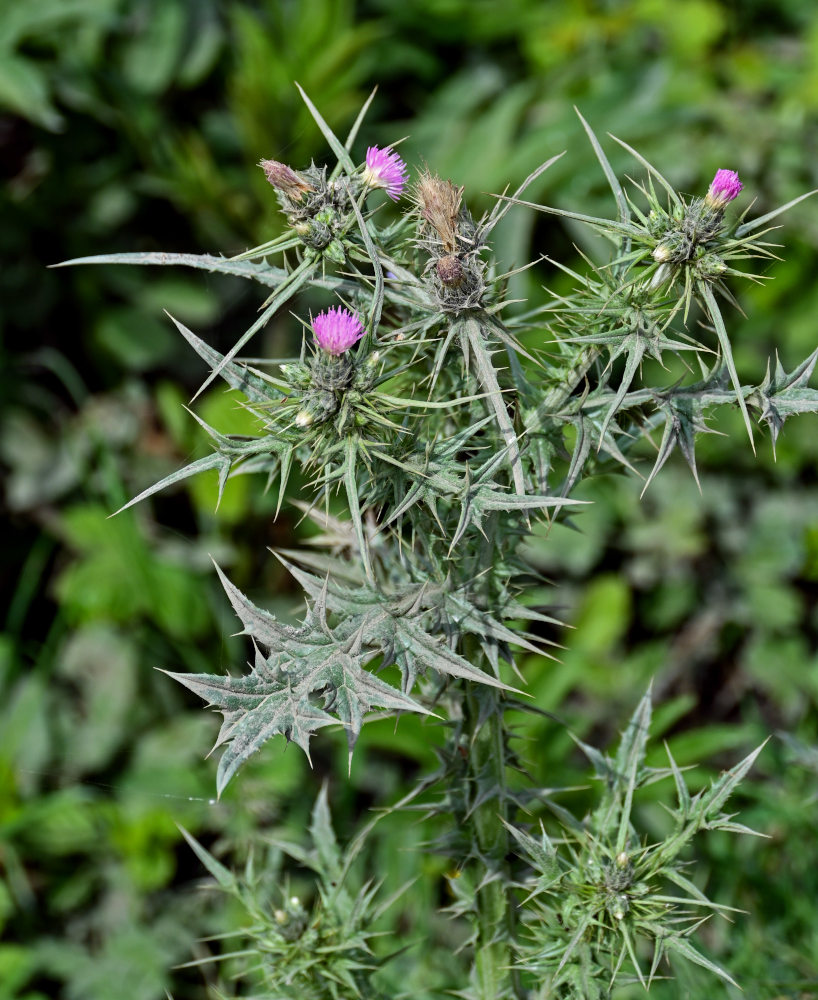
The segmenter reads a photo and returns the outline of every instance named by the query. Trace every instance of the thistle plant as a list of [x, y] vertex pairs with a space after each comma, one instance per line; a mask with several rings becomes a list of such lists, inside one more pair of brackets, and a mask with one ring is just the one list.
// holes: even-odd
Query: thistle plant
[[[748, 831], [721, 810], [758, 751], [694, 796], [672, 757], [660, 770], [644, 765], [652, 702], [644, 696], [613, 757], [582, 744], [603, 787], [599, 804], [584, 818], [557, 804], [550, 792], [525, 785], [525, 760], [513, 740], [512, 715], [536, 711], [515, 661], [521, 652], [548, 654], [546, 638], [557, 622], [528, 597], [532, 570], [521, 544], [539, 524], [578, 516], [577, 483], [603, 472], [643, 475], [644, 455], [652, 443], [656, 458], [644, 472], [646, 490], [677, 446], [696, 476], [695, 445], [718, 407], [739, 407], [752, 444], [757, 423], [768, 428], [774, 443], [789, 415], [818, 410], [818, 391], [807, 387], [818, 351], [788, 371], [777, 358], [758, 385], [741, 383], [722, 309], [737, 315], [733, 282], [766, 279], [750, 270], [776, 258], [769, 223], [798, 200], [756, 219], [735, 211], [743, 186], [734, 170], [720, 169], [703, 197], [685, 197], [628, 145], [643, 176], [626, 192], [592, 129], [580, 118], [614, 196], [615, 215], [605, 219], [525, 201], [524, 191], [559, 158], [553, 156], [479, 219], [470, 213], [464, 188], [424, 167], [409, 184], [407, 166], [392, 146], [368, 148], [363, 163], [353, 157], [366, 105], [343, 143], [303, 95], [335, 158], [335, 164], [295, 168], [271, 159], [260, 161], [288, 223], [284, 235], [233, 257], [180, 254], [118, 254], [69, 262], [183, 265], [244, 277], [271, 290], [256, 321], [223, 356], [176, 319], [176, 327], [209, 369], [202, 388], [218, 377], [242, 395], [259, 433], [240, 437], [206, 426], [214, 451], [148, 488], [126, 507], [201, 471], [218, 470], [220, 495], [229, 476], [260, 473], [277, 496], [276, 513], [293, 504], [322, 528], [326, 551], [277, 553], [304, 593], [306, 611], [300, 626], [281, 623], [216, 570], [252, 648], [249, 672], [169, 675], [222, 713], [218, 792], [277, 734], [306, 752], [324, 727], [343, 726], [351, 755], [367, 714], [420, 713], [446, 729], [438, 768], [392, 809], [424, 808], [443, 830], [435, 845], [452, 865], [453, 916], [469, 925], [470, 979], [451, 986], [472, 1000], [609, 997], [615, 984], [669, 975], [668, 959], [683, 956], [730, 982], [730, 975], [691, 941], [701, 921], [724, 909], [707, 899], [684, 866], [685, 847], [700, 830]], [[260, 903], [252, 874], [242, 885], [194, 841], [194, 848], [223, 888], [241, 897], [252, 916], [246, 955], [258, 965], [262, 996], [380, 997], [400, 994], [370, 949], [368, 920], [378, 892], [368, 887], [355, 903], [344, 885], [325, 795], [320, 797], [311, 829], [318, 858], [319, 904], [310, 915], [293, 901]], [[610, 254], [575, 271], [536, 248], [574, 287], [533, 310], [512, 301], [491, 250], [492, 231], [514, 204], [584, 222], [609, 241]], [[243, 347], [285, 306], [300, 316], [304, 330], [299, 353], [267, 370], [239, 357]], [[655, 843], [639, 828], [636, 806], [642, 787], [663, 780], [676, 789], [670, 831]], [[305, 314], [298, 294], [310, 287], [333, 295], [335, 304], [314, 316]], [[288, 488], [294, 466], [306, 474], [307, 496], [290, 499]], [[665, 381], [648, 383], [646, 359], [661, 361]], [[404, 213], [381, 222], [386, 199], [400, 200]], [[379, 674], [394, 665], [401, 676], [396, 687]]]
[[[259, 968], [268, 1000], [286, 1000], [293, 996], [313, 1000], [329, 997], [369, 996], [368, 981], [382, 963], [373, 954], [370, 942], [376, 935], [371, 929], [390, 902], [378, 903], [376, 886], [355, 884], [351, 868], [365, 841], [357, 840], [343, 855], [334, 836], [325, 787], [316, 799], [309, 831], [314, 849], [307, 851], [299, 845], [275, 844], [258, 871], [251, 853], [241, 879], [233, 874], [183, 829], [185, 838], [215, 880], [220, 889], [237, 900], [250, 921], [242, 933], [250, 946], [237, 956], [248, 959]], [[285, 853], [317, 874], [317, 899], [308, 909], [299, 897], [282, 893], [281, 862]]]

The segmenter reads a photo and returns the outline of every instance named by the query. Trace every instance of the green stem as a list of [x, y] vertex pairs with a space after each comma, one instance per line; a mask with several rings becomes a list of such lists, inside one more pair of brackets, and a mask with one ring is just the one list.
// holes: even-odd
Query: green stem
[[466, 693], [464, 711], [466, 730], [469, 740], [469, 770], [473, 795], [478, 795], [488, 782], [497, 793], [475, 808], [469, 819], [473, 837], [473, 850], [485, 867], [487, 880], [476, 893], [477, 937], [475, 952], [476, 1000], [497, 1000], [508, 996], [523, 997], [518, 973], [509, 967], [514, 963], [510, 945], [513, 938], [515, 918], [513, 901], [509, 897], [510, 872], [505, 858], [509, 848], [508, 833], [502, 821], [507, 818], [506, 796], [505, 755], [502, 696], [497, 689], [485, 687], [478, 692], [471, 684]]
[[[484, 882], [476, 893], [477, 929], [474, 974], [477, 1000], [497, 1000], [511, 996], [522, 999], [524, 994], [518, 971], [512, 968], [514, 959], [510, 946], [515, 936], [515, 909], [510, 890], [511, 872], [506, 858], [509, 850], [509, 834], [503, 822], [508, 819], [506, 772], [506, 749], [503, 692], [492, 687], [467, 683], [463, 708], [465, 733], [468, 739], [468, 772], [471, 804], [488, 788], [494, 792], [473, 809], [467, 821], [473, 836], [472, 852], [485, 867]], [[497, 557], [497, 514], [493, 513], [485, 525], [485, 535], [477, 557], [478, 571], [473, 578], [480, 581], [485, 592], [484, 598], [490, 606], [493, 574], [485, 569], [492, 566]], [[464, 653], [472, 664], [486, 670], [491, 670], [478, 640], [472, 636], [466, 636], [463, 641]]]

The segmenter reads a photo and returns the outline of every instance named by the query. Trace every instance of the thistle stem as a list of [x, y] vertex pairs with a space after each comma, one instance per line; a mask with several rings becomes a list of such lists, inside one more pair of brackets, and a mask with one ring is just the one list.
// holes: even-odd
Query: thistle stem
[[480, 796], [488, 786], [493, 793], [473, 809], [470, 819], [474, 854], [485, 868], [475, 900], [477, 929], [475, 948], [474, 976], [477, 1000], [491, 1000], [511, 996], [520, 998], [524, 996], [517, 971], [511, 968], [513, 961], [511, 950], [515, 920], [514, 906], [509, 890], [511, 879], [506, 857], [509, 847], [507, 830], [503, 823], [507, 816], [506, 797], [506, 759], [503, 720], [502, 694], [497, 689], [470, 685], [466, 693], [464, 708], [464, 722], [469, 741], [469, 773], [472, 797]]
[[[503, 692], [493, 687], [467, 683], [463, 705], [464, 729], [468, 742], [469, 805], [471, 809], [468, 825], [472, 832], [472, 854], [485, 869], [475, 899], [477, 931], [475, 947], [474, 980], [477, 1000], [494, 1000], [512, 996], [521, 999], [525, 996], [511, 950], [515, 926], [514, 902], [511, 896], [511, 874], [507, 858], [509, 850], [509, 835], [504, 822], [507, 818], [506, 749]], [[493, 577], [490, 569], [498, 558], [498, 516], [495, 511], [486, 521], [484, 538], [478, 552], [475, 580], [483, 591], [483, 599], [491, 606]], [[490, 670], [479, 641], [474, 636], [465, 636], [463, 652], [473, 665]]]

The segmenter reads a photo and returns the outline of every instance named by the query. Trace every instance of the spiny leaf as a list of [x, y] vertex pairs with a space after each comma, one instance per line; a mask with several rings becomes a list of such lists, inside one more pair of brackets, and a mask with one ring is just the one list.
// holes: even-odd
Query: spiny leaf
[[344, 145], [346, 150], [350, 151], [368, 111], [377, 93], [378, 88], [376, 84], [361, 108], [348, 134]]
[[224, 363], [224, 356], [204, 342], [183, 324], [168, 313], [167, 314], [179, 331], [198, 354], [210, 365], [219, 370], [222, 377], [232, 388], [241, 391], [252, 402], [263, 404], [282, 399], [282, 393], [267, 380], [245, 365], [232, 362]]
[[375, 280], [375, 286], [372, 305], [368, 319], [366, 332], [358, 351], [364, 356], [368, 352], [370, 343], [376, 332], [380, 321], [384, 297], [384, 281], [383, 270], [377, 250], [368, 229], [365, 221], [357, 204], [347, 188], [350, 203], [366, 250], [374, 272]]
[[[336, 581], [328, 581], [325, 589], [327, 608], [344, 616], [344, 622], [338, 626], [345, 636], [358, 636], [362, 645], [379, 649], [386, 655], [391, 653], [404, 674], [404, 690], [410, 690], [417, 674], [430, 670], [509, 691], [514, 690], [489, 674], [475, 667], [466, 659], [450, 649], [440, 637], [426, 631], [425, 623], [440, 619], [441, 599], [425, 588], [415, 585], [403, 592], [388, 597], [366, 585], [355, 590], [342, 586]], [[462, 597], [447, 591], [442, 595], [442, 604], [448, 616], [459, 620], [466, 631], [519, 645], [532, 652], [541, 653], [540, 649], [529, 642], [525, 635], [512, 631], [486, 613], [475, 608]], [[319, 579], [282, 559], [284, 564], [303, 587], [308, 595], [314, 599], [323, 587]]]
[[222, 889], [234, 895], [238, 895], [239, 886], [236, 877], [209, 852], [183, 827], [177, 823], [177, 827], [191, 848], [208, 871], [216, 880]]
[[500, 201], [494, 206], [488, 218], [482, 228], [484, 237], [488, 235], [504, 217], [525, 190], [544, 172], [565, 155], [565, 150], [547, 160], [528, 175], [516, 190], [511, 198], [502, 197]]
[[766, 214], [740, 226], [736, 230], [735, 235], [740, 238], [761, 227], [792, 207], [817, 193], [818, 189], [815, 189], [800, 196], [777, 208]]
[[668, 951], [672, 951], [686, 958], [690, 961], [712, 972], [730, 984], [738, 988], [738, 984], [723, 968], [707, 958], [694, 948], [687, 938], [676, 935], [667, 935], [663, 941], [664, 948]]
[[707, 282], [699, 282], [699, 291], [705, 303], [707, 312], [714, 325], [721, 349], [723, 358], [729, 372], [734, 388], [737, 401], [740, 407], [752, 448], [755, 454], [755, 447], [752, 428], [742, 388], [734, 362], [730, 340], [726, 330], [722, 316], [711, 287]]
[[244, 633], [265, 645], [269, 646], [277, 642], [285, 633], [284, 629], [272, 614], [257, 607], [229, 580], [214, 560], [214, 565], [220, 581], [236, 614], [244, 625]]
[[687, 819], [691, 805], [691, 800], [690, 793], [681, 770], [673, 757], [667, 742], [665, 742], [665, 748], [671, 767], [675, 783], [680, 813], [683, 819]]
[[485, 515], [493, 511], [518, 511], [541, 510], [553, 507], [580, 506], [589, 502], [569, 499], [563, 496], [537, 495], [526, 495], [504, 492], [491, 484], [479, 483], [474, 486], [468, 485], [460, 499], [461, 511], [460, 520], [450, 542], [449, 555], [453, 552], [470, 524], [482, 532], [482, 526]]
[[297, 81], [295, 84], [310, 113], [339, 161], [349, 175], [355, 172], [355, 166], [348, 151], [335, 135], [320, 113]]
[[591, 127], [575, 105], [574, 109], [582, 124], [590, 140], [616, 201], [620, 221], [626, 223], [630, 222], [630, 213], [626, 197], [620, 183], [613, 170], [603, 149]]
[[761, 419], [767, 423], [770, 429], [774, 450], [780, 432], [787, 418], [795, 413], [818, 412], [818, 390], [809, 388], [808, 384], [818, 359], [818, 348], [791, 372], [786, 373], [776, 353], [775, 373], [771, 373], [769, 360], [764, 380], [758, 388], [748, 396], [747, 403], [761, 408]]
[[219, 795], [240, 765], [276, 733], [297, 744], [309, 757], [309, 740], [315, 730], [339, 721], [346, 729], [351, 753], [367, 713], [374, 708], [431, 714], [407, 695], [382, 681], [363, 667], [392, 648], [399, 629], [403, 645], [439, 670], [502, 687], [495, 679], [485, 675], [405, 621], [396, 618], [391, 628], [383, 628], [392, 619], [382, 608], [371, 609], [357, 621], [343, 621], [334, 632], [326, 621], [326, 588], [317, 596], [300, 629], [281, 625], [270, 613], [258, 608], [215, 567], [246, 633], [267, 650], [266, 656], [257, 646], [251, 673], [238, 677], [199, 674], [169, 674], [223, 713], [224, 721], [215, 746], [227, 745], [219, 765], [218, 780]]
[[500, 606], [491, 612], [476, 605], [465, 589], [449, 591], [444, 595], [444, 608], [449, 619], [456, 623], [461, 632], [475, 635], [483, 639], [489, 639], [517, 646], [535, 654], [543, 655], [543, 649], [531, 642], [527, 633], [508, 628], [499, 618], [504, 617], [512, 617], [511, 611], [505, 606]]
[[198, 396], [213, 380], [221, 374], [226, 365], [232, 362], [242, 348], [296, 292], [299, 288], [309, 280], [317, 266], [316, 259], [305, 257], [303, 261], [280, 283], [273, 294], [267, 301], [261, 315], [239, 339], [236, 343], [214, 368], [202, 384], [194, 397]]
[[[227, 745], [218, 768], [217, 784], [219, 795], [242, 764], [274, 736], [280, 734], [300, 747], [309, 758], [309, 738], [318, 729], [340, 722], [347, 730], [350, 749], [354, 747], [366, 714], [374, 707], [400, 711], [428, 712], [415, 702], [362, 668], [361, 662], [372, 654], [351, 655], [323, 634], [306, 638], [296, 659], [282, 652], [272, 652], [268, 658], [258, 652], [250, 674], [239, 677], [167, 673], [222, 712], [224, 721], [215, 746]], [[316, 698], [323, 698], [323, 708], [313, 703]]]
[[288, 446], [271, 435], [254, 438], [234, 438], [218, 433], [195, 414], [192, 414], [198, 423], [205, 429], [216, 442], [217, 451], [196, 461], [169, 475], [145, 490], [120, 508], [116, 514], [177, 482], [212, 469], [219, 470], [217, 507], [221, 500], [226, 482], [234, 463], [241, 462], [259, 454], [269, 455], [282, 453], [286, 455]]
[[472, 318], [467, 318], [464, 325], [464, 332], [471, 349], [477, 375], [484, 389], [489, 395], [489, 400], [494, 410], [498, 426], [505, 442], [507, 459], [511, 468], [515, 491], [522, 496], [526, 493], [525, 481], [522, 470], [519, 446], [513, 424], [507, 410], [492, 361], [490, 353], [487, 348], [480, 324]]
[[375, 707], [388, 709], [394, 712], [411, 711], [427, 715], [431, 714], [412, 699], [379, 679], [371, 672], [361, 668], [356, 657], [341, 651], [336, 650], [309, 674], [309, 683], [314, 691], [327, 689], [325, 704], [326, 709], [336, 714], [347, 730], [350, 752], [354, 747], [363, 723], [364, 715]]
[[717, 781], [700, 798], [694, 811], [694, 816], [704, 819], [713, 817], [735, 790], [738, 785], [748, 772], [768, 741], [766, 740], [762, 744], [731, 769], [721, 775]]
[[547, 206], [511, 197], [498, 195], [497, 197], [507, 201], [512, 204], [531, 208], [538, 211], [559, 216], [592, 225], [606, 234], [617, 234], [627, 237], [638, 236], [638, 232], [631, 223], [621, 223], [609, 219], [594, 217], [571, 211]]
[[395, 621], [396, 638], [400, 641], [403, 655], [411, 655], [425, 669], [431, 668], [442, 674], [465, 679], [508, 691], [520, 693], [499, 680], [471, 665], [468, 660], [453, 651], [409, 620], [402, 618]]
[[313, 807], [309, 831], [321, 863], [322, 871], [329, 880], [340, 881], [342, 866], [341, 854], [332, 824], [329, 806], [327, 781], [324, 781], [319, 794]]
[[224, 721], [215, 746], [228, 745], [219, 763], [217, 775], [217, 793], [219, 797], [232, 777], [243, 763], [275, 735], [282, 734], [289, 741], [295, 742], [309, 758], [309, 739], [312, 733], [325, 726], [338, 723], [337, 719], [310, 703], [306, 694], [293, 688], [284, 676], [276, 682], [266, 682], [252, 675], [244, 678], [218, 677], [203, 674], [193, 675], [166, 672], [171, 677], [223, 712]]
[[672, 186], [655, 167], [646, 160], [641, 154], [628, 144], [609, 133], [611, 138], [630, 153], [640, 163], [648, 170], [649, 174], [656, 178], [665, 189], [668, 194], [671, 201], [676, 207], [681, 208], [682, 204], [680, 197]]
[[619, 927], [619, 931], [622, 936], [628, 955], [635, 970], [641, 986], [646, 990], [647, 986], [636, 954], [631, 936], [626, 923], [622, 922]]
[[576, 930], [567, 945], [555, 973], [558, 974], [568, 961], [583, 938], [587, 929], [594, 919], [593, 913], [589, 911], [581, 915], [578, 921]]
[[586, 743], [573, 734], [569, 734], [591, 763], [596, 777], [604, 782], [606, 786], [613, 786], [617, 779], [617, 773], [612, 760], [602, 751]]
[[230, 469], [232, 460], [228, 457], [217, 452], [197, 460], [169, 475], [146, 489], [125, 504], [114, 513], [120, 513], [150, 496], [178, 482], [203, 472], [218, 468], [220, 475], [220, 487]]
[[538, 874], [538, 889], [549, 887], [558, 881], [562, 873], [556, 849], [542, 828], [540, 841], [534, 838], [520, 829], [503, 819], [503, 823], [521, 847], [526, 857], [530, 860]]
[[662, 869], [662, 874], [669, 880], [685, 891], [695, 900], [699, 903], [711, 906], [715, 906], [695, 885], [680, 872], [671, 866]]
[[349, 511], [358, 541], [359, 551], [368, 580], [374, 580], [368, 544], [365, 534], [359, 499], [357, 476], [358, 439], [350, 434], [344, 441], [344, 459], [343, 476]]
[[181, 266], [236, 276], [256, 281], [270, 287], [278, 287], [288, 276], [288, 272], [280, 268], [273, 267], [265, 263], [256, 263], [206, 254], [201, 255], [181, 253], [149, 252], [128, 252], [124, 253], [86, 256], [58, 263], [49, 267], [56, 268], [86, 264], [117, 264], [171, 266]]
[[646, 745], [648, 740], [652, 711], [651, 692], [650, 687], [641, 699], [630, 720], [627, 728], [621, 739], [616, 758], [616, 766], [618, 774], [629, 783], [633, 781], [644, 759]]
[[647, 346], [646, 339], [638, 334], [632, 334], [620, 348], [620, 352], [624, 351], [627, 355], [625, 367], [616, 393], [603, 419], [600, 434], [599, 448], [601, 448], [603, 439], [608, 425], [618, 410], [630, 387], [636, 372], [641, 363]]
[[652, 711], [651, 691], [650, 687], [637, 707], [622, 738], [616, 757], [617, 780], [625, 784], [625, 792], [620, 817], [620, 824], [616, 844], [617, 853], [623, 851], [627, 845], [630, 831], [630, 818], [634, 791], [638, 784], [640, 770], [643, 764], [650, 726]]
[[704, 399], [691, 392], [668, 394], [661, 400], [658, 408], [665, 418], [665, 425], [654, 465], [642, 491], [643, 495], [674, 450], [678, 445], [693, 474], [698, 486], [699, 484], [695, 455], [695, 438], [698, 433], [715, 433], [705, 424], [703, 415]]

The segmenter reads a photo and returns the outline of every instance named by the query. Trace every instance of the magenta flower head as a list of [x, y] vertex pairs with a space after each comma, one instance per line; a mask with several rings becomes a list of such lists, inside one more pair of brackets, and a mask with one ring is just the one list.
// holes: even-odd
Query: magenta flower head
[[408, 172], [405, 164], [401, 157], [389, 147], [382, 149], [374, 146], [367, 149], [366, 158], [366, 164], [363, 174], [364, 181], [368, 186], [382, 188], [393, 201], [397, 201], [408, 179]]
[[326, 352], [334, 356], [340, 356], [356, 343], [364, 334], [364, 329], [357, 315], [344, 308], [338, 307], [331, 307], [328, 311], [320, 313], [311, 321], [316, 342]]
[[740, 194], [743, 186], [736, 171], [725, 169], [718, 169], [707, 193], [705, 200], [709, 207], [716, 209], [723, 209]]

